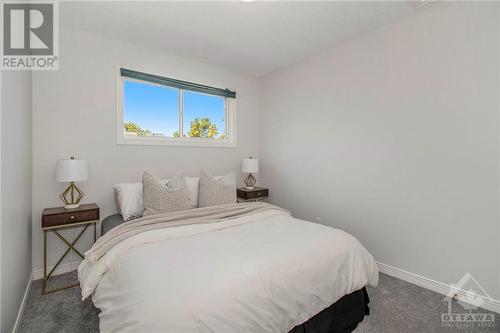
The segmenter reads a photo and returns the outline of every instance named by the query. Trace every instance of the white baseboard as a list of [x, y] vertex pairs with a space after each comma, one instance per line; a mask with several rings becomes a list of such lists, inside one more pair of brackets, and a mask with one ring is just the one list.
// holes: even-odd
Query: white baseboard
[[[60, 264], [56, 269], [52, 275], [53, 276], [62, 274], [67, 273], [73, 271], [77, 269], [80, 263], [80, 261], [74, 261], [76, 262], [71, 262], [63, 264]], [[44, 270], [42, 269], [37, 269], [39, 270], [34, 270], [32, 276], [33, 280], [43, 279], [44, 275]], [[49, 273], [52, 268], [53, 267], [48, 267], [47, 269], [47, 273]]]
[[31, 285], [33, 280], [33, 274], [31, 274], [27, 284], [23, 298], [19, 309], [17, 317], [15, 323], [13, 327], [12, 333], [16, 333], [18, 329], [21, 319], [23, 315], [27, 300], [31, 289]]
[[[446, 295], [450, 292], [450, 285], [445, 283], [439, 282], [413, 273], [378, 262], [377, 263], [380, 272], [381, 272], [405, 281], [441, 294]], [[500, 301], [478, 295], [485, 302], [480, 306], [483, 308], [500, 314]], [[467, 302], [465, 290], [459, 289], [456, 294], [455, 299], [465, 302]]]

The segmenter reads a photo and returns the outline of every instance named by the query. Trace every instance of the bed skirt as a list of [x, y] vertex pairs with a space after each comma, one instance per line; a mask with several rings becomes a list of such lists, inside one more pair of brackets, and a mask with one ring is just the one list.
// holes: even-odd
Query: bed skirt
[[369, 298], [365, 287], [346, 295], [333, 304], [302, 324], [295, 327], [289, 333], [344, 333], [352, 332], [363, 319], [365, 315], [369, 315]]

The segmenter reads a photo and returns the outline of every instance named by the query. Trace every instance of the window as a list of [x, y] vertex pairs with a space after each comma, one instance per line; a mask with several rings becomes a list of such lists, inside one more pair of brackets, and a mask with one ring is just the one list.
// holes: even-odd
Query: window
[[130, 70], [121, 68], [119, 78], [118, 93], [117, 144], [152, 145], [178, 145], [235, 147], [234, 108], [236, 93], [229, 90], [211, 87]]

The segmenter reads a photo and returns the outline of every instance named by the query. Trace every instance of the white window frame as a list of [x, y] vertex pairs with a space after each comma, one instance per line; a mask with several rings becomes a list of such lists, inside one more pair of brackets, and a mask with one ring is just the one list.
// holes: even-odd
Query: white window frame
[[[179, 138], [159, 136], [131, 136], [125, 134], [124, 125], [124, 81], [132, 81], [164, 87], [166, 86], [121, 76], [120, 71], [118, 66], [117, 77], [116, 94], [117, 98], [116, 117], [116, 136], [118, 145], [152, 145], [156, 146], [160, 145], [173, 146], [208, 147], [233, 148], [236, 147], [236, 98], [228, 98], [220, 97], [225, 99], [225, 130], [226, 138], [222, 140], [218, 140], [205, 138], [199, 138], [179, 137]], [[182, 89], [172, 88], [180, 91], [179, 96], [179, 129], [183, 131], [183, 112], [182, 108], [183, 104], [181, 100], [183, 96]]]

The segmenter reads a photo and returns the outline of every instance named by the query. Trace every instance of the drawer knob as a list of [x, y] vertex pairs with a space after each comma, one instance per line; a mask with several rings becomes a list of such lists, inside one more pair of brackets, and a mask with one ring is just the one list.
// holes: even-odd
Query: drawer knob
[[257, 194], [258, 196], [262, 196], [262, 192], [258, 192]]
[[72, 214], [70, 217], [71, 220], [75, 218]]

